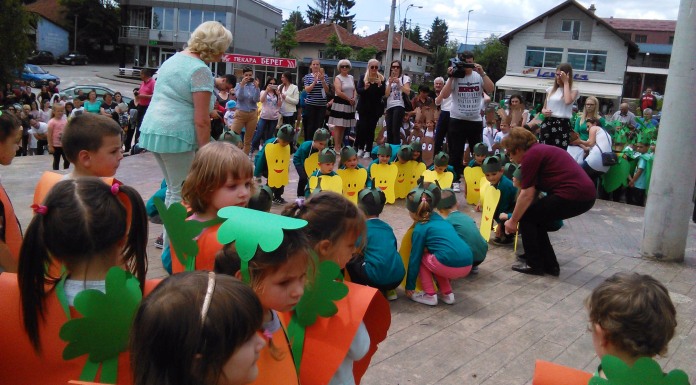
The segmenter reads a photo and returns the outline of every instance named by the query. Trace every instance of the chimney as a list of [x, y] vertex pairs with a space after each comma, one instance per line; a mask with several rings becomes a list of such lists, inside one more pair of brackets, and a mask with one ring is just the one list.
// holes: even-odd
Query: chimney
[[592, 5], [588, 8], [588, 12], [589, 11], [594, 14], [596, 10], [595, 4], [590, 4]]
[[346, 28], [348, 32], [353, 33], [353, 22], [352, 20], [348, 20], [347, 23], [347, 28]]
[[389, 29], [389, 24], [385, 24], [385, 26], [384, 31], [388, 31]]

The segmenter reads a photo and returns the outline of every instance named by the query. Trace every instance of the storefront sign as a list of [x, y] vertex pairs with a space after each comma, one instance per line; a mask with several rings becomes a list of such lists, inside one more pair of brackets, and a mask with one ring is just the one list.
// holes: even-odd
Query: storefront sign
[[223, 56], [223, 61], [238, 64], [269, 66], [287, 68], [296, 68], [297, 64], [295, 59], [268, 57], [234, 54], [227, 54]]
[[[549, 70], [547, 71], [540, 68], [525, 68], [522, 72], [522, 74], [527, 75], [531, 75], [540, 78], [555, 78], [555, 70]], [[584, 74], [574, 74], [573, 80], [578, 81], [588, 81], [589, 79], [588, 75]]]

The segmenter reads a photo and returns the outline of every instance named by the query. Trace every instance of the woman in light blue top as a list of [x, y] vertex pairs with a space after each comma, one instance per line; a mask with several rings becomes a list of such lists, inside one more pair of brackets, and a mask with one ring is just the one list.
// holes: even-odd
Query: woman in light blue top
[[158, 72], [158, 77], [153, 96], [141, 126], [140, 146], [152, 152], [162, 171], [167, 185], [165, 205], [181, 201], [181, 187], [193, 161], [194, 151], [210, 141], [210, 114], [213, 109], [215, 100], [212, 96], [215, 81], [207, 64], [221, 60], [222, 55], [232, 42], [232, 34], [220, 22], [204, 22], [192, 33], [185, 50], [179, 52], [163, 63]]

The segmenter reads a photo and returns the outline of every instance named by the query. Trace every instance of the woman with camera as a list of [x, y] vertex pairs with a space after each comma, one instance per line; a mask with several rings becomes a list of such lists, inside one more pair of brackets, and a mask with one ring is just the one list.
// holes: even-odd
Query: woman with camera
[[386, 123], [387, 141], [391, 144], [400, 144], [400, 132], [405, 112], [405, 106], [403, 98], [404, 93], [408, 98], [410, 94], [411, 78], [403, 74], [403, 68], [400, 60], [393, 60], [390, 66], [390, 76], [387, 82], [385, 90], [386, 101], [386, 112], [385, 117]]
[[260, 94], [261, 109], [257, 126], [252, 140], [250, 154], [258, 150], [260, 144], [273, 137], [280, 115], [280, 108], [283, 103], [283, 99], [278, 95], [278, 86], [275, 78], [269, 78], [264, 89]]
[[359, 157], [371, 158], [370, 157], [374, 141], [374, 133], [378, 120], [384, 113], [384, 108], [382, 103], [382, 99], [385, 94], [385, 77], [378, 71], [380, 63], [377, 59], [370, 59], [368, 62], [368, 69], [363, 77], [359, 79], [357, 91], [359, 97], [357, 105], [357, 111], [360, 117], [357, 121], [355, 147]]
[[562, 63], [557, 67], [553, 86], [547, 89], [547, 95], [542, 112], [546, 119], [540, 124], [539, 142], [545, 144], [555, 146], [566, 150], [570, 142], [570, 134], [572, 130], [570, 120], [572, 116], [573, 103], [578, 97], [578, 90], [573, 88], [573, 71], [570, 63]]

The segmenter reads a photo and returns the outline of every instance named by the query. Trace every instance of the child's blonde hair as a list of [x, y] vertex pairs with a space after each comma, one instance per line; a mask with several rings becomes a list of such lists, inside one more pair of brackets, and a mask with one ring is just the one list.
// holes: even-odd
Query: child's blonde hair
[[[200, 149], [196, 154], [191, 167], [182, 188], [182, 197], [190, 206], [193, 211], [200, 213], [206, 211], [211, 202], [212, 193], [225, 184], [229, 178], [237, 180], [250, 179], [253, 174], [253, 165], [241, 149], [231, 143], [218, 141], [209, 143]], [[252, 184], [252, 196], [254, 188]]]
[[668, 344], [674, 335], [675, 329], [677, 324], [675, 308], [664, 285], [649, 275], [618, 273], [612, 276], [597, 286], [586, 300], [586, 305], [591, 323], [599, 325], [604, 331], [606, 338], [620, 350], [634, 357], [662, 355], [666, 353]]

